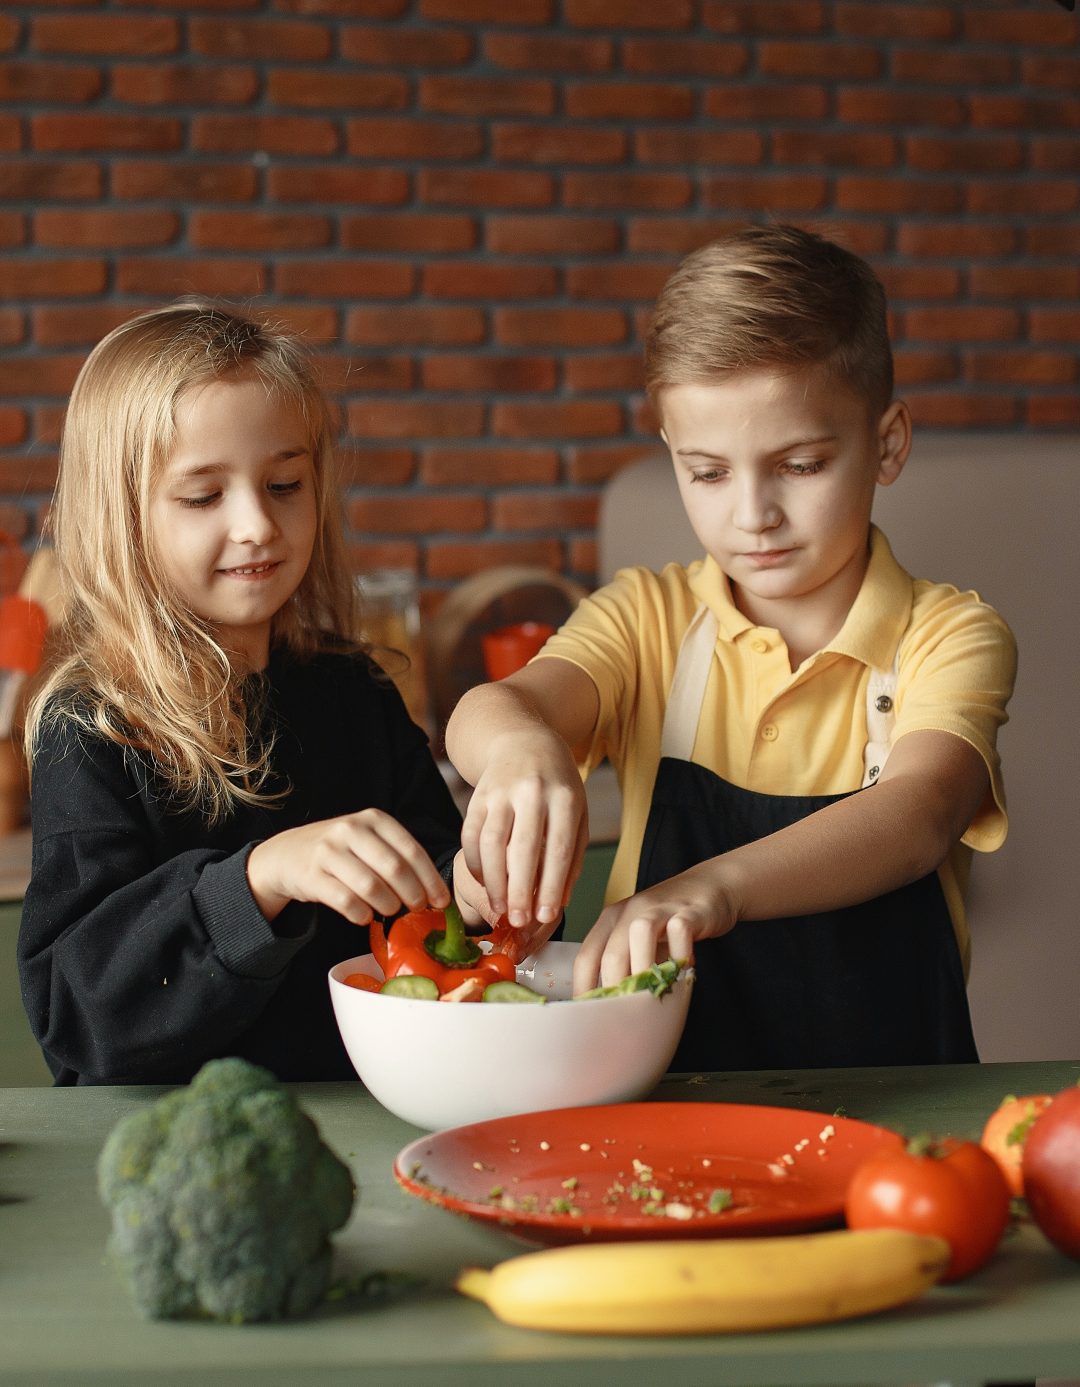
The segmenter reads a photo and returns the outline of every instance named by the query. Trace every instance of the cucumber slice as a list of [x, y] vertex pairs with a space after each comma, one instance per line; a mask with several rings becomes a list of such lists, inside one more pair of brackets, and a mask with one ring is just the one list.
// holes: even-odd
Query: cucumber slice
[[521, 983], [503, 980], [490, 983], [485, 989], [482, 1000], [486, 1003], [545, 1003], [547, 999]]
[[385, 981], [380, 990], [382, 994], [421, 1000], [437, 1000], [439, 995], [437, 986], [434, 980], [422, 975], [398, 975]]

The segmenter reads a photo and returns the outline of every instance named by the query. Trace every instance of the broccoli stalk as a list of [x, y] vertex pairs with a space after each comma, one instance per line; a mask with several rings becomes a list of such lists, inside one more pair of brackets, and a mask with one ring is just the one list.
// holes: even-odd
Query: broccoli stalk
[[109, 1135], [98, 1160], [98, 1192], [113, 1216], [108, 1248], [142, 1313], [149, 1318], [206, 1316], [235, 1323], [283, 1318], [310, 1310], [326, 1293], [331, 1262], [330, 1233], [347, 1222], [355, 1194], [350, 1171], [323, 1142], [314, 1123], [270, 1072], [237, 1058], [207, 1062], [189, 1085], [122, 1119]]

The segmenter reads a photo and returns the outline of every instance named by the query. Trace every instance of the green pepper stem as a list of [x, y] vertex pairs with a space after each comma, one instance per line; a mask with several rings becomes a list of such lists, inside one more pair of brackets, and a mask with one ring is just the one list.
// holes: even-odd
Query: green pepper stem
[[425, 948], [430, 955], [439, 962], [450, 967], [469, 967], [478, 962], [482, 955], [479, 946], [467, 938], [463, 919], [455, 903], [451, 901], [445, 911], [446, 931], [433, 930], [425, 938]]

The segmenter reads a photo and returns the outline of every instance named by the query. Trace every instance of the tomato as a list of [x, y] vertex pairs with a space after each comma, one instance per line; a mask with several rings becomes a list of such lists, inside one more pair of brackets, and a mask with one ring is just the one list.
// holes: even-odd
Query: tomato
[[380, 981], [365, 973], [359, 972], [347, 975], [343, 980], [346, 985], [362, 990], [378, 993], [382, 985]]
[[936, 1143], [918, 1138], [901, 1151], [878, 1154], [858, 1166], [848, 1186], [845, 1208], [848, 1225], [856, 1229], [890, 1227], [947, 1239], [953, 1255], [942, 1281], [960, 1280], [986, 1263], [995, 1251], [1009, 1220], [1010, 1200], [1008, 1185], [995, 1160], [975, 1142], [946, 1139]]
[[985, 1124], [980, 1143], [998, 1163], [1014, 1196], [1023, 1196], [1022, 1159], [1026, 1138], [1035, 1119], [1051, 1101], [1051, 1095], [1040, 1093], [1018, 1097], [1010, 1095], [1004, 1099]]
[[1023, 1175], [1028, 1209], [1040, 1229], [1058, 1249], [1070, 1256], [1080, 1259], [1080, 1086], [1072, 1086], [1056, 1095], [1031, 1127], [1023, 1152]]

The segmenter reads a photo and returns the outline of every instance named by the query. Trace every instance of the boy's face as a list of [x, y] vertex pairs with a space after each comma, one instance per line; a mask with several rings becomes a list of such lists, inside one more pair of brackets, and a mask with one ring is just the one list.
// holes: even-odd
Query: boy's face
[[808, 632], [839, 628], [857, 593], [868, 562], [868, 534], [875, 487], [895, 480], [907, 455], [911, 434], [906, 408], [895, 402], [878, 421], [871, 418], [864, 400], [817, 365], [787, 370], [742, 370], [708, 384], [665, 387], [659, 401], [665, 440], [670, 448], [685, 509], [696, 535], [731, 581], [737, 605], [751, 621], [783, 630], [797, 613], [808, 619]]
[[258, 669], [266, 664], [272, 618], [299, 587], [311, 558], [317, 525], [309, 435], [298, 407], [270, 394], [259, 380], [242, 376], [216, 380], [182, 394], [177, 404], [175, 449], [150, 494], [149, 529], [156, 556], [173, 590], [195, 615], [211, 623], [223, 644]]

